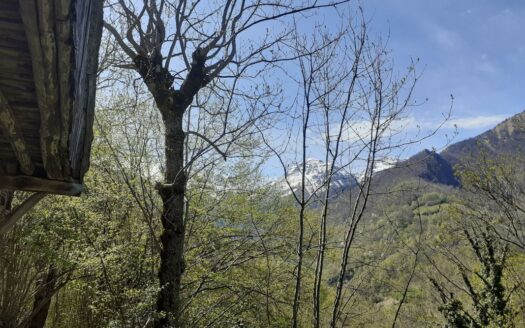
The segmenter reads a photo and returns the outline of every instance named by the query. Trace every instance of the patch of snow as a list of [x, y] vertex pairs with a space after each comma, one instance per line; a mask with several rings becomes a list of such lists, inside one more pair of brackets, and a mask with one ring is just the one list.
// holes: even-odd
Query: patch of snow
[[[326, 165], [324, 161], [310, 158], [305, 161], [305, 191], [309, 194], [320, 194], [325, 190], [328, 179], [326, 172]], [[293, 189], [296, 193], [301, 190], [302, 182], [302, 164], [294, 164], [287, 169], [287, 178], [281, 178], [273, 183], [274, 187], [286, 194], [291, 194]], [[331, 177], [331, 183], [330, 188], [333, 193], [339, 193], [349, 189], [357, 184], [357, 181], [353, 175], [337, 166], [334, 166], [334, 171]]]

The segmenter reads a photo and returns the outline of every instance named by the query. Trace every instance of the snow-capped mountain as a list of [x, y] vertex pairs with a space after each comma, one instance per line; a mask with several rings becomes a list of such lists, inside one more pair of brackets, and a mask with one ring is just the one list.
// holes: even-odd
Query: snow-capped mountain
[[[327, 183], [326, 168], [325, 162], [315, 159], [307, 159], [305, 167], [305, 180], [306, 192], [309, 194], [316, 193], [320, 195], [325, 189]], [[291, 193], [290, 187], [297, 192], [300, 190], [302, 182], [302, 164], [296, 164], [289, 167], [287, 171], [287, 177], [274, 182], [275, 187], [287, 194]], [[357, 184], [356, 178], [352, 175], [339, 167], [335, 166], [331, 179], [331, 194], [336, 195], [349, 189]]]
[[[382, 171], [388, 170], [389, 169], [395, 167], [398, 161], [397, 159], [389, 158], [383, 158], [381, 159], [377, 159], [374, 164], [374, 169], [373, 173], [374, 175]], [[358, 181], [363, 181], [365, 174], [364, 169], [358, 176], [357, 174]]]

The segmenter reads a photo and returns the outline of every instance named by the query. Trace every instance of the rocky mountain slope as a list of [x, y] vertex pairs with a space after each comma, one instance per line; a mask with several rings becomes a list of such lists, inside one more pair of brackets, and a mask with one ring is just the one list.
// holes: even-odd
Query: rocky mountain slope
[[374, 177], [374, 184], [376, 191], [382, 190], [408, 180], [415, 179], [421, 180], [425, 182], [442, 184], [457, 187], [459, 183], [454, 175], [453, 166], [442, 156], [435, 152], [425, 149], [406, 160], [398, 162], [395, 166], [377, 173]]
[[502, 122], [495, 127], [475, 137], [452, 144], [440, 153], [424, 150], [404, 161], [400, 161], [393, 167], [378, 173], [375, 177], [375, 188], [383, 190], [407, 180], [418, 180], [425, 183], [435, 183], [455, 187], [459, 187], [459, 182], [454, 174], [454, 166], [466, 164], [470, 161], [474, 160], [481, 154], [490, 158], [495, 156], [510, 155], [518, 153], [525, 153], [525, 112], [522, 112]]
[[461, 164], [462, 163], [476, 157], [482, 152], [487, 156], [502, 155], [508, 155], [518, 152], [523, 153], [525, 150], [525, 111], [508, 118], [495, 127], [473, 138], [467, 139], [451, 145], [444, 150], [441, 154], [451, 165]]

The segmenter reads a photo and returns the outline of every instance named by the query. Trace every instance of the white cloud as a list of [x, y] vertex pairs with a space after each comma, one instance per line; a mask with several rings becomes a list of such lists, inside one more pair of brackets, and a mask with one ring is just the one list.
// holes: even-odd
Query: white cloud
[[485, 116], [481, 115], [479, 116], [467, 117], [452, 119], [445, 123], [445, 127], [449, 128], [453, 128], [457, 127], [459, 129], [473, 129], [490, 128], [506, 119], [508, 117], [505, 115], [489, 115]]
[[[348, 142], [350, 143], [369, 138], [372, 122], [365, 120], [354, 120], [345, 125], [342, 135], [342, 141]], [[390, 122], [382, 134], [384, 138], [409, 130], [419, 130], [421, 126], [418, 123], [414, 117], [404, 117]], [[335, 124], [331, 131], [338, 131], [339, 126]], [[332, 135], [331, 138], [335, 140], [336, 135]], [[382, 124], [386, 124], [383, 121]]]
[[398, 126], [407, 131], [432, 130], [436, 129], [441, 125], [445, 129], [455, 129], [455, 128], [467, 130], [478, 129], [488, 129], [493, 127], [507, 118], [508, 118], [508, 115], [480, 115], [476, 116], [471, 116], [451, 118], [444, 123], [441, 117], [440, 121], [418, 120], [416, 118], [412, 117], [404, 119], [405, 124]]
[[[391, 122], [382, 135], [384, 139], [397, 135], [418, 135], [433, 131], [437, 129], [455, 129], [464, 130], [487, 129], [491, 128], [506, 119], [509, 115], [479, 115], [477, 116], [469, 116], [452, 118], [445, 122], [443, 117], [435, 120], [423, 119], [418, 119], [413, 116], [405, 117]], [[370, 132], [371, 122], [364, 120], [354, 120], [345, 125], [342, 136], [342, 142], [353, 143], [370, 137]], [[331, 139], [335, 140], [339, 126], [335, 123], [331, 129], [332, 132]], [[324, 145], [325, 139], [325, 134], [320, 132], [321, 138], [315, 138], [319, 141], [319, 145]]]

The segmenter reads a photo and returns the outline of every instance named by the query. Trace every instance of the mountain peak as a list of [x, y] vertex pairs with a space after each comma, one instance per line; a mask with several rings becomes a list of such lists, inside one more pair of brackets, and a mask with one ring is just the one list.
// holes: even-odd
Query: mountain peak
[[514, 135], [514, 133], [519, 132], [523, 133], [523, 131], [525, 128], [525, 111], [517, 114], [507, 119], [500, 123], [494, 128], [492, 130], [499, 139], [507, 137]]
[[[313, 158], [308, 158], [305, 162], [305, 184], [306, 189], [309, 194], [318, 192], [324, 190], [325, 185], [328, 177], [326, 175], [326, 164], [324, 161]], [[336, 194], [349, 189], [357, 184], [357, 181], [354, 176], [335, 165], [331, 179], [331, 187], [332, 193]], [[297, 163], [292, 165], [288, 168], [287, 177], [288, 183], [283, 179], [275, 183], [276, 187], [283, 190], [284, 192], [289, 193], [290, 191], [289, 183], [293, 190], [297, 191], [301, 188], [302, 180], [302, 171], [303, 167], [302, 163]]]
[[443, 157], [453, 165], [461, 163], [468, 159], [477, 157], [481, 152], [493, 156], [507, 154], [512, 154], [517, 151], [524, 150], [525, 142], [525, 111], [508, 118], [493, 128], [475, 137], [458, 142], [447, 147], [441, 154]]

